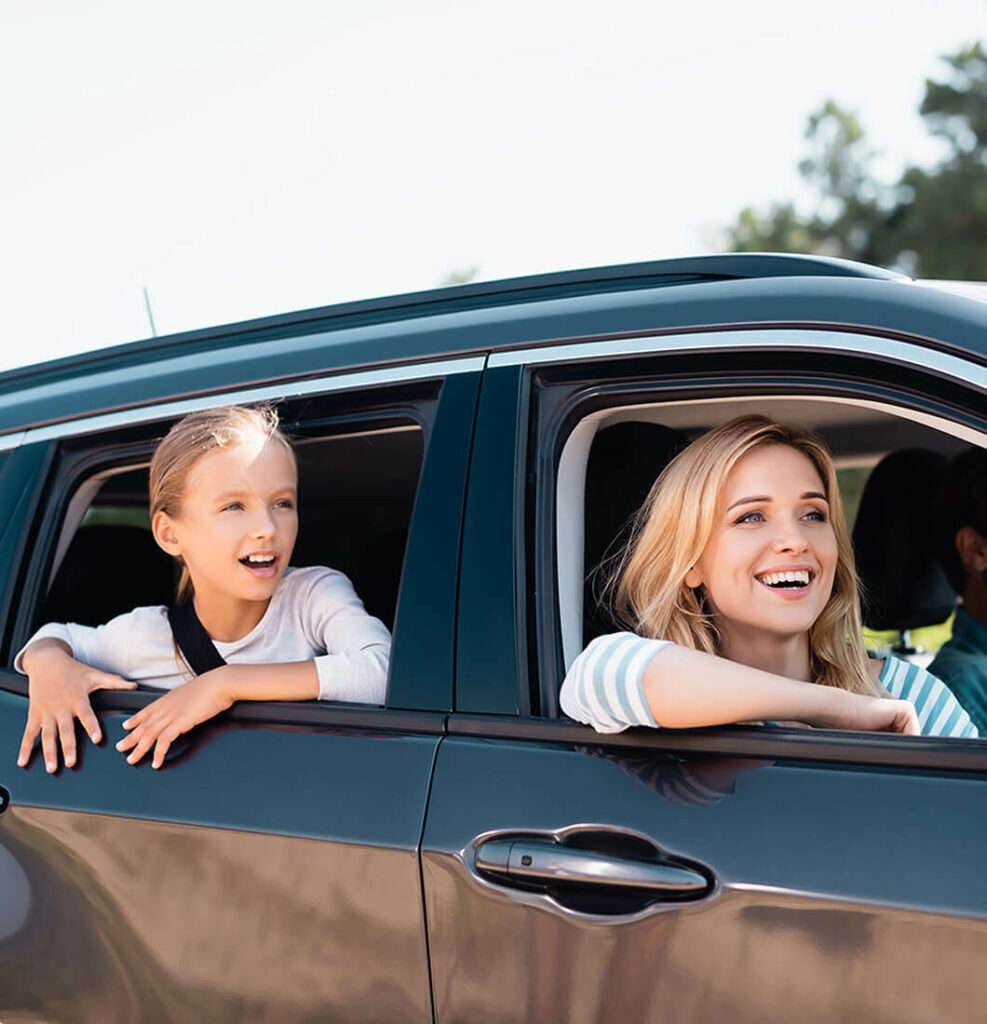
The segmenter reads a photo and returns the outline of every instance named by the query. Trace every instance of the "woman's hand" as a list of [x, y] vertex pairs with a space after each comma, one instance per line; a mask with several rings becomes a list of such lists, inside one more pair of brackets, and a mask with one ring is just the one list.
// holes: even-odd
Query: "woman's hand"
[[22, 661], [29, 677], [29, 702], [28, 717], [17, 760], [18, 766], [26, 766], [39, 733], [47, 773], [54, 773], [58, 766], [58, 749], [60, 741], [65, 767], [73, 767], [76, 762], [77, 750], [75, 732], [75, 718], [79, 720], [94, 744], [102, 739], [99, 722], [90, 704], [89, 694], [98, 689], [134, 689], [136, 684], [113, 674], [94, 669], [75, 660], [67, 646], [61, 641], [49, 638], [37, 641], [26, 650]]
[[131, 751], [126, 760], [131, 764], [137, 764], [153, 746], [152, 768], [160, 768], [171, 745], [177, 738], [199, 724], [217, 715], [231, 706], [234, 700], [225, 684], [225, 666], [206, 673], [176, 687], [143, 708], [122, 724], [130, 733], [116, 744], [116, 749], [122, 752]]
[[910, 701], [861, 695], [839, 690], [830, 690], [833, 696], [830, 706], [814, 714], [809, 724], [824, 728], [865, 731], [884, 731], [910, 735], [920, 735], [921, 731], [915, 707]]

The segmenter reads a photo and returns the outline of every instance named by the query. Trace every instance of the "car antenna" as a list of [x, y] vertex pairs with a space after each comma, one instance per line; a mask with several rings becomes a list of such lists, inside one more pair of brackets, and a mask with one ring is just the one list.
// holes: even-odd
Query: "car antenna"
[[150, 323], [152, 337], [156, 337], [157, 335], [147, 287], [142, 285], [142, 287], [146, 308]]

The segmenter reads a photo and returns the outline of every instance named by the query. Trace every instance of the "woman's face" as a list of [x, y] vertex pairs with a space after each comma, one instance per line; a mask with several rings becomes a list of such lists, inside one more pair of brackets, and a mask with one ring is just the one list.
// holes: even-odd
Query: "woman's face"
[[810, 460], [794, 448], [774, 443], [754, 449], [741, 459], [727, 477], [719, 500], [712, 534], [700, 558], [685, 578], [690, 587], [702, 585], [721, 630], [754, 630], [786, 638], [807, 632], [828, 602], [833, 586], [837, 557], [837, 542], [830, 522], [824, 484]]

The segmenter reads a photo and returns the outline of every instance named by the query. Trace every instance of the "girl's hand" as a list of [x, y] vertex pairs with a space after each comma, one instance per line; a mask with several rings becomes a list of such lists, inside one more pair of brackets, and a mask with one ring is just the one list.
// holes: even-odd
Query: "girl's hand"
[[921, 731], [915, 707], [909, 701], [861, 695], [838, 690], [831, 690], [835, 698], [831, 707], [813, 717], [809, 724], [825, 728], [864, 731], [885, 731], [909, 735], [920, 735]]
[[54, 773], [58, 766], [58, 748], [60, 740], [65, 767], [73, 767], [76, 762], [77, 750], [75, 732], [75, 718], [79, 720], [94, 744], [102, 739], [99, 723], [87, 696], [96, 689], [134, 689], [137, 684], [110, 673], [91, 668], [75, 660], [66, 646], [59, 640], [45, 639], [35, 643], [25, 652], [23, 662], [29, 678], [29, 705], [27, 721], [16, 764], [26, 766], [39, 733], [47, 773]]
[[160, 768], [170, 746], [179, 736], [230, 707], [234, 700], [223, 683], [223, 667], [203, 674], [171, 690], [142, 709], [122, 724], [124, 728], [132, 731], [115, 746], [118, 751], [131, 751], [126, 760], [131, 764], [137, 764], [153, 745], [152, 768]]

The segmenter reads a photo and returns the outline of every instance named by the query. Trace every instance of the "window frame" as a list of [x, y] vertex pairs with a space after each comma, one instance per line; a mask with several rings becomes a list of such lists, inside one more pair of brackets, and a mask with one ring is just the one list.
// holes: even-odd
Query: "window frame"
[[[462, 503], [470, 423], [460, 422], [472, 415], [483, 359], [476, 357], [348, 374], [247, 392], [241, 391], [98, 416], [27, 432], [22, 440], [24, 450], [48, 450], [45, 475], [36, 482], [36, 498], [26, 520], [18, 547], [16, 581], [9, 575], [7, 592], [14, 588], [20, 599], [5, 623], [4, 668], [0, 674], [0, 688], [27, 695], [27, 679], [12, 670], [12, 656], [30, 636], [30, 621], [44, 594], [63, 521], [73, 497], [91, 476], [148, 463], [156, 443], [171, 423], [191, 411], [227, 404], [270, 400], [289, 410], [285, 426], [303, 436], [345, 434], [343, 427], [370, 423], [419, 429], [422, 436], [422, 454], [399, 587], [394, 636], [396, 649], [401, 637], [401, 594], [420, 587], [408, 585], [407, 572], [420, 504]], [[393, 693], [395, 660], [392, 655], [386, 704], [370, 707], [333, 702], [262, 702], [237, 704], [225, 715], [235, 721], [392, 728], [441, 734], [443, 722], [433, 712], [448, 710], [451, 702], [451, 670], [424, 690], [420, 708], [416, 703], [414, 681], [403, 671], [398, 691]], [[152, 701], [164, 691], [145, 687], [137, 691], [96, 691], [92, 703], [97, 709], [131, 711]], [[429, 460], [431, 450], [462, 446], [464, 434], [467, 443], [461, 480], [455, 472], [437, 473], [434, 465], [442, 451]], [[450, 539], [445, 562], [458, 558], [458, 536]], [[289, 413], [299, 411], [297, 425]], [[428, 493], [422, 493], [428, 474]], [[416, 646], [405, 642], [402, 649]]]
[[[530, 378], [531, 405], [525, 457], [528, 485], [524, 511], [528, 534], [526, 594], [539, 596], [529, 603], [531, 706], [535, 719], [515, 723], [529, 738], [592, 734], [594, 744], [656, 748], [683, 753], [732, 754], [895, 765], [928, 765], [955, 770], [987, 771], [987, 746], [979, 741], [787, 730], [766, 731], [737, 726], [683, 732], [635, 730], [608, 738], [562, 718], [557, 705], [558, 688], [565, 674], [560, 611], [558, 531], [558, 470], [566, 443], [584, 416], [613, 406], [688, 401], [732, 400], [761, 396], [842, 401], [879, 408], [987, 447], [987, 416], [978, 410], [987, 387], [987, 371], [974, 361], [871, 333], [806, 329], [695, 332], [685, 336], [622, 339], [556, 346], [492, 356], [490, 365], [524, 365]], [[481, 727], [464, 719], [455, 730], [471, 733]], [[514, 729], [505, 719], [501, 727], [509, 733]]]

